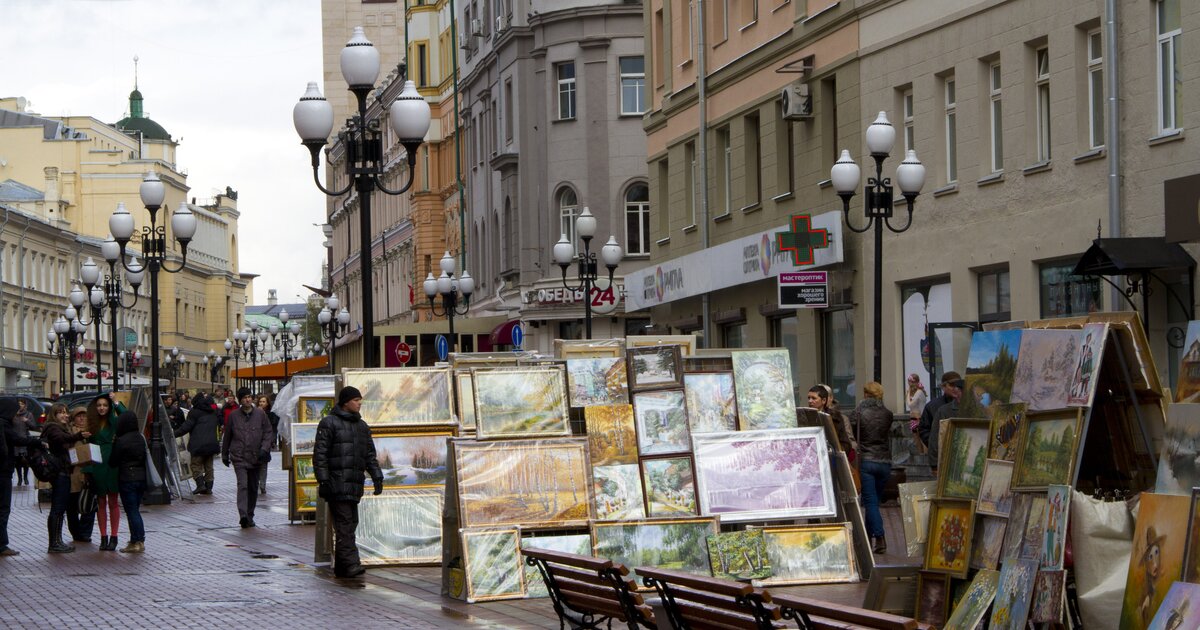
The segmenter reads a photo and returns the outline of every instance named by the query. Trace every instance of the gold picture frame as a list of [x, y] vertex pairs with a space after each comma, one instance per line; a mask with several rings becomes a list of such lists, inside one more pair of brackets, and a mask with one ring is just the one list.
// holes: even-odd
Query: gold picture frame
[[448, 368], [342, 368], [342, 382], [344, 386], [353, 386], [359, 389], [363, 397], [360, 413], [364, 421], [372, 425], [408, 425], [455, 424], [452, 396], [452, 371]]
[[[1074, 485], [1077, 455], [1083, 426], [1085, 408], [1070, 408], [1061, 410], [1027, 413], [1026, 421], [1018, 440], [1017, 453], [1011, 487], [1012, 491], [1046, 491], [1050, 485]], [[1041, 439], [1037, 445], [1030, 443], [1036, 429], [1041, 436], [1046, 431], [1052, 431], [1049, 442]]]
[[681, 355], [690, 356], [696, 353], [697, 345], [697, 335], [633, 335], [625, 338], [626, 349], [649, 347], [653, 346], [676, 345], [681, 346]]
[[[593, 491], [587, 441], [583, 438], [492, 441], [464, 440], [452, 442], [452, 450], [455, 467], [460, 523], [465, 527], [482, 527], [519, 526], [530, 529], [547, 528], [584, 527], [594, 516]], [[558, 510], [553, 510], [552, 501], [557, 496]]]
[[506, 529], [492, 528], [478, 530], [460, 529], [467, 598], [468, 603], [523, 598], [526, 593], [523, 576], [522, 557], [520, 550], [520, 531], [515, 527]]
[[336, 402], [336, 398], [332, 396], [299, 396], [297, 402], [296, 423], [318, 423], [324, 417], [332, 412]]
[[958, 578], [965, 578], [968, 572], [972, 546], [975, 516], [975, 501], [968, 499], [951, 499], [939, 498], [932, 501], [928, 539], [926, 544], [924, 566], [925, 571], [945, 573]]

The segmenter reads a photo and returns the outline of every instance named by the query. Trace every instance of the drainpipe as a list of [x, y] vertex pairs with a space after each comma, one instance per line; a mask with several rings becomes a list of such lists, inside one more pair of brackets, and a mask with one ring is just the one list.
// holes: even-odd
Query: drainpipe
[[464, 183], [461, 171], [461, 124], [460, 115], [458, 45], [457, 16], [455, 5], [455, 0], [449, 0], [449, 4], [451, 19], [451, 37], [455, 52], [452, 56], [453, 91], [455, 132], [454, 148], [455, 152], [455, 185], [458, 197], [460, 233], [460, 269], [467, 270], [465, 215], [465, 196]]
[[[697, 52], [696, 56], [698, 107], [699, 115], [698, 136], [701, 189], [701, 224], [700, 229], [703, 249], [710, 247], [710, 220], [707, 147], [706, 61], [706, 39], [704, 13], [704, 0], [696, 0], [697, 11], [696, 18], [698, 23]], [[710, 314], [711, 309], [710, 293], [706, 292], [701, 296], [702, 306], [702, 330], [705, 347], [713, 348]]]
[[[1108, 201], [1109, 238], [1118, 238], [1122, 236], [1122, 224], [1120, 190], [1121, 177], [1119, 123], [1120, 116], [1117, 41], [1117, 0], [1105, 0], [1105, 12], [1106, 16], [1105, 29], [1105, 63], [1108, 72], [1106, 89], [1108, 105], [1107, 131]], [[1115, 285], [1111, 289], [1111, 303], [1115, 305], [1124, 297]], [[1149, 321], [1144, 324], [1149, 327]]]
[[[4, 304], [4, 259], [3, 242], [0, 240], [0, 304]], [[0, 360], [6, 359], [6, 346], [2, 342], [4, 335], [5, 319], [3, 310], [0, 310]], [[3, 234], [11, 218], [11, 211], [5, 206], [0, 206], [4, 210], [5, 216], [3, 224], [0, 224], [0, 235]]]
[[[20, 277], [24, 278], [25, 267], [26, 267], [25, 255], [27, 251], [26, 242], [27, 233], [32, 223], [32, 218], [27, 216], [25, 219], [25, 226], [22, 232], [20, 249], [21, 253], [19, 268]], [[24, 346], [27, 318], [19, 317], [19, 340], [21, 340], [19, 353], [21, 362], [25, 364], [27, 350]], [[25, 313], [25, 306], [27, 286], [28, 282], [22, 282], [21, 284], [18, 313]]]

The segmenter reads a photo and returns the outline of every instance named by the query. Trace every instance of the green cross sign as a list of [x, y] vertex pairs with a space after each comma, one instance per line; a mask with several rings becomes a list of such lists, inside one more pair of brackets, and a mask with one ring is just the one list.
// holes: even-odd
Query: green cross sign
[[814, 261], [814, 249], [825, 248], [829, 245], [829, 231], [821, 228], [813, 229], [811, 225], [811, 217], [807, 215], [791, 215], [791, 231], [776, 232], [778, 251], [790, 251], [793, 255], [793, 261], [796, 266], [811, 265]]

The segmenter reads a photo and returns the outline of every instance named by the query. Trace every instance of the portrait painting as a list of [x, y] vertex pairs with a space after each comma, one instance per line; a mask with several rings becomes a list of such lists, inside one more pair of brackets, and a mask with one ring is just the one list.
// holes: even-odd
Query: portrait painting
[[653, 389], [678, 387], [683, 384], [683, 371], [681, 349], [675, 345], [664, 345], [630, 348], [627, 351], [629, 388], [633, 391], [643, 391]]
[[480, 439], [532, 437], [567, 436], [571, 434], [567, 408], [564, 371], [560, 365], [552, 367], [483, 369], [472, 369], [475, 391], [477, 433]]
[[974, 499], [978, 497], [989, 447], [989, 423], [985, 420], [977, 420], [956, 418], [943, 421], [942, 426], [946, 432], [945, 441], [940, 442], [941, 446], [939, 473], [939, 497]]
[[1023, 630], [1026, 626], [1038, 565], [1037, 561], [1021, 559], [1004, 563], [1000, 571], [998, 589], [993, 606], [989, 629], [994, 630]]
[[906, 551], [908, 556], [922, 556], [928, 529], [930, 500], [936, 496], [937, 480], [928, 481], [903, 483], [898, 485], [899, 501], [906, 544]]
[[1014, 466], [1012, 462], [994, 459], [987, 459], [984, 466], [983, 480], [980, 486], [977, 510], [978, 514], [1007, 517], [1011, 511], [1013, 496], [1010, 485]]
[[1062, 611], [1065, 592], [1065, 571], [1049, 571], [1043, 570], [1038, 572], [1035, 579], [1033, 595], [1029, 618], [1031, 623], [1045, 623], [1058, 622], [1062, 617]]
[[648, 459], [641, 460], [643, 486], [645, 490], [647, 514], [653, 517], [696, 515], [697, 507], [692, 459], [686, 456]]
[[999, 584], [999, 572], [994, 570], [980, 569], [967, 587], [965, 592], [953, 607], [953, 611], [943, 627], [958, 629], [972, 629], [977, 627], [996, 597]]
[[1193, 583], [1200, 583], [1200, 519], [1198, 515], [1200, 504], [1200, 488], [1193, 488], [1190, 496], [1189, 511], [1185, 544], [1184, 561], [1181, 580]]
[[334, 407], [335, 399], [331, 397], [319, 396], [314, 397], [310, 396], [299, 396], [297, 404], [297, 417], [295, 422], [300, 423], [319, 423], [320, 420], [331, 413]]
[[593, 468], [594, 497], [596, 518], [603, 520], [627, 520], [644, 518], [646, 514], [642, 485], [639, 476], [639, 468], [637, 464], [621, 464], [608, 466], [597, 466]]
[[1183, 582], [1175, 582], [1170, 587], [1163, 601], [1149, 626], [1149, 630], [1180, 630], [1194, 628], [1200, 628], [1200, 585]]
[[925, 554], [924, 570], [939, 572], [962, 578], [966, 577], [972, 546], [974, 522], [974, 501], [967, 499], [946, 499], [940, 498], [933, 500], [931, 508], [930, 525]]
[[1184, 543], [1186, 539], [1190, 497], [1143, 492], [1140, 496], [1140, 503], [1134, 529], [1133, 543], [1120, 620], [1120, 630], [1146, 630], [1161, 606], [1172, 583], [1180, 579], [1182, 571]]
[[751, 580], [755, 587], [847, 582], [858, 581], [859, 575], [853, 549], [852, 536], [848, 522], [823, 525], [796, 525], [770, 526], [762, 528], [768, 558], [773, 573], [770, 577]]
[[1008, 525], [1008, 519], [995, 516], [978, 516], [976, 522], [971, 559], [969, 565], [972, 568], [996, 569], [998, 566], [1006, 529]]
[[315, 446], [316, 434], [318, 424], [310, 424], [290, 423], [291, 439], [291, 449], [293, 457], [300, 455], [311, 455]]
[[914, 617], [918, 622], [930, 625], [934, 627], [942, 627], [945, 623], [949, 613], [950, 583], [950, 575], [932, 572], [920, 571], [918, 575], [917, 590], [917, 598]]
[[456, 385], [456, 397], [459, 422], [463, 428], [475, 429], [476, 425], [473, 379], [470, 370], [455, 370], [454, 376]]
[[734, 378], [732, 372], [704, 372], [684, 374], [684, 387], [690, 431], [694, 433], [733, 431], [737, 429], [737, 409], [734, 388]]
[[787, 349], [737, 351], [732, 353], [738, 417], [741, 428], [751, 430], [797, 427], [796, 406], [790, 357]]
[[[564, 534], [521, 538], [522, 549], [538, 549], [568, 553], [587, 556], [591, 554], [591, 534]], [[536, 566], [523, 563], [526, 593], [528, 598], [542, 598], [549, 597], [549, 592], [540, 571]]]
[[471, 603], [477, 602], [519, 598], [524, 596], [523, 558], [520, 552], [519, 532], [515, 527], [509, 529], [461, 530], [463, 557], [467, 590], [467, 601]]
[[1026, 424], [1020, 436], [1012, 484], [1013, 490], [1045, 490], [1050, 484], [1072, 485], [1077, 451], [1082, 425], [1082, 410], [1077, 408], [1064, 411], [1028, 414]]
[[451, 374], [448, 368], [374, 368], [368, 369], [348, 368], [343, 370], [343, 382], [345, 386], [355, 386], [361, 393], [363, 398], [360, 413], [364, 421], [370, 424], [450, 424], [455, 421], [451, 396]]
[[636, 464], [638, 460], [637, 437], [632, 405], [626, 404], [616, 404], [585, 407], [584, 412], [591, 462], [593, 466], [604, 466], [620, 464]]
[[1155, 492], [1161, 494], [1190, 495], [1193, 487], [1200, 486], [1200, 403], [1175, 403], [1168, 406], [1165, 427], [1159, 458]]
[[992, 404], [991, 410], [989, 458], [1013, 462], [1016, 458], [1019, 436], [1024, 427], [1026, 412], [1026, 403], [1009, 403], [1007, 404]]
[[749, 529], [747, 530], [715, 534], [708, 537], [707, 542], [710, 563], [714, 577], [732, 580], [746, 580], [767, 578], [773, 574], [767, 553], [764, 535], [762, 529]]
[[462, 442], [454, 444], [460, 521], [466, 527], [484, 526], [519, 525], [530, 527], [558, 527], [583, 526], [592, 516], [591, 484], [585, 439], [560, 439], [531, 441]]
[[1067, 405], [1087, 407], [1092, 405], [1104, 350], [1108, 334], [1108, 323], [1089, 323], [1084, 325], [1082, 339], [1078, 357], [1070, 378], [1067, 399]]
[[592, 522], [593, 555], [621, 563], [630, 569], [630, 577], [638, 579], [635, 568], [641, 566], [651, 566], [687, 572], [707, 577], [711, 576], [711, 572], [706, 543], [708, 537], [719, 532], [716, 519], [697, 517], [685, 519], [651, 519], [628, 522], [608, 522], [596, 521]]
[[582, 407], [628, 403], [628, 379], [625, 361], [620, 356], [606, 358], [580, 358], [567, 360], [568, 396], [570, 407]]
[[681, 453], [690, 450], [690, 439], [684, 393], [681, 389], [634, 393], [633, 400], [638, 452], [643, 456]]
[[965, 384], [959, 403], [959, 416], [969, 418], [990, 418], [992, 405], [1010, 402], [1022, 336], [1026, 332], [1021, 329], [1002, 330], [978, 331], [973, 333], [964, 376]]
[[1071, 384], [1070, 380], [1078, 363], [1079, 346], [1083, 335], [1082, 330], [1060, 329], [1034, 329], [1023, 331], [1012, 391], [1011, 402], [1025, 402], [1030, 412], [1062, 409], [1068, 407], [1068, 396]]
[[1063, 485], [1050, 485], [1047, 494], [1046, 523], [1043, 535], [1043, 544], [1041, 558], [1041, 568], [1048, 570], [1063, 570], [1067, 533], [1068, 520], [1070, 509], [1071, 487]]
[[373, 438], [376, 451], [376, 459], [384, 475], [384, 487], [425, 486], [444, 486], [447, 478], [447, 441], [454, 433], [448, 430], [388, 435], [379, 435]]
[[422, 565], [436, 566], [440, 563], [442, 551], [442, 520], [444, 493], [440, 488], [390, 490], [381, 495], [365, 494], [359, 504], [359, 520], [355, 538], [362, 564], [367, 566]]

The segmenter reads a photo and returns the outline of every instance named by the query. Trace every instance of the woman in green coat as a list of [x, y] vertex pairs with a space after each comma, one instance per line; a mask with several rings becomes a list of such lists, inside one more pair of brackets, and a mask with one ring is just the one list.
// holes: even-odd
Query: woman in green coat
[[92, 488], [98, 497], [97, 513], [101, 535], [100, 551], [109, 551], [117, 549], [117, 535], [119, 528], [118, 471], [107, 464], [110, 458], [114, 439], [116, 434], [115, 427], [118, 415], [111, 398], [105, 393], [93, 400], [88, 406], [88, 430], [91, 434], [89, 442], [100, 446], [102, 462], [90, 465], [83, 470], [88, 476]]

